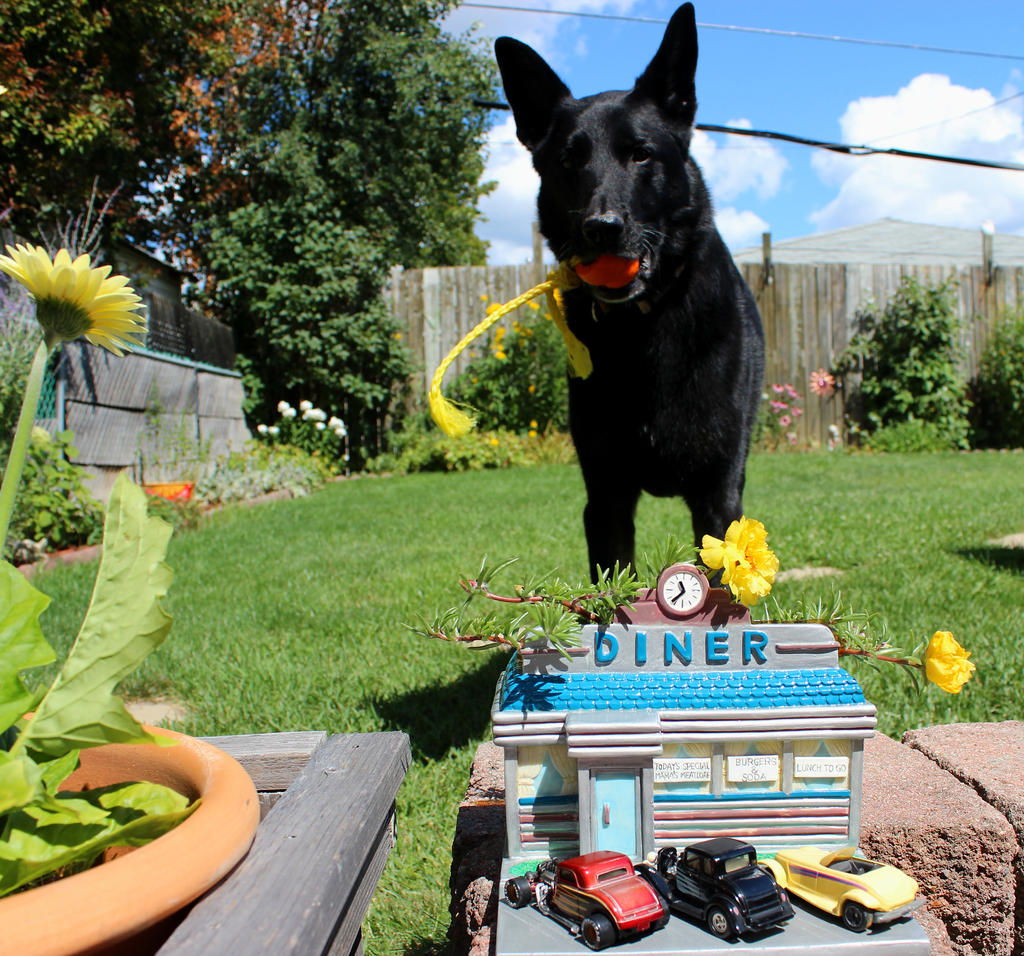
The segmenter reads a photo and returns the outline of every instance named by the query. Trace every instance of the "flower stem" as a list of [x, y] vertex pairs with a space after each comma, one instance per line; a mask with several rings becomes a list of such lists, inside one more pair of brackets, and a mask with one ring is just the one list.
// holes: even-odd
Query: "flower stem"
[[28, 446], [41, 392], [46, 364], [50, 349], [47, 342], [43, 340], [36, 351], [28, 376], [21, 410], [0, 489], [0, 554], [3, 551], [12, 514], [17, 490], [23, 469]]

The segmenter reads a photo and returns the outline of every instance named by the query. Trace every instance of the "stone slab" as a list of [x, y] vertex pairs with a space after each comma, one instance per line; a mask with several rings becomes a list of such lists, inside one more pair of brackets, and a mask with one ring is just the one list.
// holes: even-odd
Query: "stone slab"
[[[940, 767], [952, 774], [977, 793], [982, 800], [1000, 813], [1013, 828], [1018, 847], [1024, 846], [1024, 721], [1004, 721], [1002, 722], [941, 725], [908, 732], [904, 737], [904, 743], [923, 754]], [[1016, 887], [1013, 953], [1024, 954], [1024, 856], [1018, 851], [1014, 859], [1014, 872]]]
[[975, 792], [922, 753], [878, 733], [866, 743], [861, 839], [859, 843], [865, 855], [893, 863], [915, 877], [928, 901], [928, 911], [944, 923], [954, 953], [958, 956], [1009, 956], [1012, 952], [1015, 892], [1013, 862], [1018, 850], [1013, 830], [1001, 814]]

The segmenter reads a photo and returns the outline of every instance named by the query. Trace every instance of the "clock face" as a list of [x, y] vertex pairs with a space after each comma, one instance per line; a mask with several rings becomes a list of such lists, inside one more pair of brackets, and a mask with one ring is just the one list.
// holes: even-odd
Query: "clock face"
[[669, 616], [678, 617], [687, 616], [699, 611], [705, 602], [709, 586], [706, 578], [694, 565], [678, 564], [665, 569], [659, 578], [656, 593], [656, 601], [662, 611]]

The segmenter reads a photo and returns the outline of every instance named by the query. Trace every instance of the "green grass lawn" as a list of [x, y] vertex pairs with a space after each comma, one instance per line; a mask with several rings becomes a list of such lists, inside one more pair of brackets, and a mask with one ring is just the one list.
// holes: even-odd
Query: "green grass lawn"
[[[399, 837], [364, 929], [368, 953], [433, 953], [445, 949], [451, 838], [475, 746], [489, 737], [489, 707], [504, 654], [471, 651], [414, 636], [401, 623], [455, 602], [457, 576], [475, 571], [482, 557], [521, 556], [523, 572], [560, 568], [565, 576], [584, 576], [587, 562], [581, 526], [582, 482], [574, 466], [490, 472], [355, 480], [331, 485], [309, 498], [225, 511], [171, 542], [169, 561], [177, 575], [166, 604], [176, 620], [170, 638], [126, 689], [131, 693], [168, 693], [189, 703], [193, 717], [181, 728], [198, 735], [314, 729], [336, 732], [400, 729], [411, 735], [414, 762], [398, 798]], [[1024, 632], [1024, 551], [991, 547], [988, 540], [1024, 530], [1021, 496], [1024, 457], [1010, 453], [909, 455], [780, 454], [755, 456], [748, 472], [747, 513], [764, 521], [783, 568], [828, 566], [844, 570], [836, 580], [848, 601], [886, 616], [894, 634], [912, 645], [939, 629], [951, 630], [972, 653], [979, 672], [958, 697], [930, 688], [919, 696], [898, 670], [852, 666], [880, 713], [880, 730], [898, 736], [907, 728], [935, 723], [1018, 718], [1024, 711], [1024, 657], [1014, 643]], [[42, 620], [50, 640], [70, 639], [84, 611], [95, 567], [67, 567], [42, 576], [36, 584], [55, 601]], [[648, 548], [670, 531], [689, 537], [689, 517], [680, 501], [644, 498], [638, 514], [638, 546]], [[830, 593], [830, 579], [808, 579], [776, 586], [779, 599]]]

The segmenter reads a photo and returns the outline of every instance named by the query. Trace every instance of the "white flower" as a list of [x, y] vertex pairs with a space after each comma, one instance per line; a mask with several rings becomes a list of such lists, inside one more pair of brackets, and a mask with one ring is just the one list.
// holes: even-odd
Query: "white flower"
[[327, 418], [327, 414], [319, 408], [313, 408], [310, 413], [313, 418], [318, 422], [325, 422]]
[[305, 412], [313, 408], [313, 403], [307, 400], [302, 400], [299, 405], [299, 411]]
[[267, 425], [263, 424], [257, 425], [257, 430], [259, 434], [264, 435], [268, 434], [269, 430]]
[[277, 411], [282, 415], [291, 408], [290, 404], [286, 401], [283, 400], [278, 403], [277, 407]]
[[279, 435], [280, 431], [280, 427], [275, 425], [268, 428], [268, 432], [271, 436], [275, 436]]
[[282, 416], [286, 419], [291, 419], [295, 418], [297, 413], [294, 408], [289, 407], [282, 412]]
[[325, 423], [318, 421], [316, 424], [316, 428], [318, 431], [322, 431], [326, 429]]
[[343, 438], [347, 436], [347, 430], [343, 424], [332, 429], [335, 435], [339, 438]]
[[829, 434], [834, 438], [838, 438], [840, 434], [840, 431], [837, 425], [831, 423], [828, 428]]
[[327, 423], [328, 427], [336, 430], [339, 426], [343, 427], [344, 425], [343, 421], [335, 416], [331, 416]]

